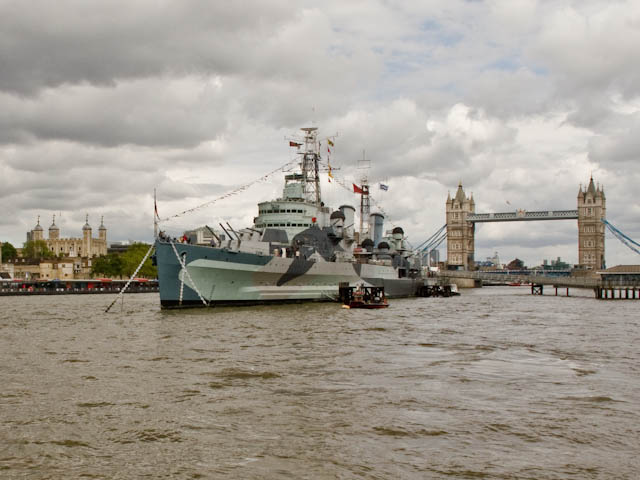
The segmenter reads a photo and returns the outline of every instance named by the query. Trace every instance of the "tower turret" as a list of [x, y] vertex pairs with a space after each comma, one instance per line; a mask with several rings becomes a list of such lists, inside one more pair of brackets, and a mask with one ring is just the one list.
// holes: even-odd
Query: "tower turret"
[[92, 229], [88, 222], [88, 213], [86, 216], [86, 220], [85, 224], [82, 229], [83, 233], [82, 249], [81, 256], [84, 257], [91, 257], [91, 241]]
[[55, 223], [55, 215], [54, 213], [51, 226], [49, 228], [49, 239], [51, 240], [55, 240], [59, 239], [60, 233], [60, 231], [58, 227]]
[[106, 245], [107, 235], [107, 230], [105, 226], [104, 225], [104, 218], [102, 215], [101, 220], [101, 224], [99, 228], [99, 239], [104, 241]]
[[43, 240], [43, 229], [40, 224], [40, 217], [38, 214], [37, 220], [37, 224], [31, 232], [31, 236], [30, 240], [34, 241]]

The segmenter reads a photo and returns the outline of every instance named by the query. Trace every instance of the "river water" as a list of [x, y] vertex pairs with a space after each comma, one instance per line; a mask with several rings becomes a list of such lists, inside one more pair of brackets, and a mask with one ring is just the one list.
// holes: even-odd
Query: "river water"
[[219, 478], [242, 479], [437, 479], [441, 478], [552, 479], [640, 479], [640, 301], [598, 301], [590, 291], [570, 297], [531, 296], [528, 287], [489, 287], [463, 291], [461, 297], [393, 300], [386, 311], [342, 310], [338, 304], [311, 304], [160, 312], [157, 294], [129, 295], [108, 314], [103, 312], [113, 295], [0, 297], [0, 478], [57, 479]]

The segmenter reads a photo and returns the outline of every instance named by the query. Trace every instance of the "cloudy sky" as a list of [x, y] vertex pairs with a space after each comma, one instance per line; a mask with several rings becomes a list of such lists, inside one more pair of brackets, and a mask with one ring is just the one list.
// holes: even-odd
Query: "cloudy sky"
[[[46, 231], [55, 213], [63, 236], [80, 236], [86, 213], [95, 230], [103, 216], [110, 240], [152, 240], [153, 188], [157, 188], [159, 214], [164, 217], [218, 197], [264, 175], [295, 157], [287, 141], [301, 126], [318, 126], [322, 135], [337, 135], [331, 161], [345, 182], [357, 181], [362, 173], [356, 166], [364, 151], [371, 162], [370, 180], [388, 183], [389, 192], [373, 191], [392, 224], [400, 225], [416, 245], [445, 223], [445, 199], [461, 180], [467, 193], [473, 192], [478, 212], [575, 208], [579, 185], [593, 178], [605, 187], [609, 220], [633, 238], [640, 239], [640, 65], [640, 1], [554, 1], [516, 0], [494, 1], [234, 1], [91, 1], [24, 2], [0, 0], [0, 239], [21, 246], [39, 214]], [[533, 265], [558, 256], [577, 263], [577, 229], [575, 221], [479, 225], [476, 236], [476, 260], [498, 252], [504, 261], [518, 257]], [[227, 221], [236, 227], [250, 225], [257, 212], [256, 202], [278, 196], [283, 184], [279, 174], [236, 195], [166, 224], [164, 229], [175, 233], [192, 226]], [[607, 264], [638, 263], [638, 256], [607, 235]], [[355, 203], [358, 199], [335, 184], [321, 184], [327, 204]]]

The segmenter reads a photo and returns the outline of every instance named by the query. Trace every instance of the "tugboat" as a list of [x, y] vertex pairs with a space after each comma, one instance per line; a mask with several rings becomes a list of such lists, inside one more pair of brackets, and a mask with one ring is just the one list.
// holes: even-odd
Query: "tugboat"
[[374, 309], [385, 308], [389, 306], [387, 299], [384, 292], [384, 287], [368, 286], [361, 284], [356, 287], [342, 286], [340, 288], [340, 296], [344, 303], [342, 307], [348, 309], [355, 308]]

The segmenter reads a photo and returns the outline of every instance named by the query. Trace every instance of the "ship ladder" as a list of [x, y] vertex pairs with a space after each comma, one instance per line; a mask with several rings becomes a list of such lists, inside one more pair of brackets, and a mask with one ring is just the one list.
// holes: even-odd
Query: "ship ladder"
[[[186, 265], [183, 259], [179, 254], [177, 250], [174, 242], [171, 242], [172, 247], [175, 254], [181, 266], [199, 297], [205, 306], [210, 306], [203, 297], [200, 293], [196, 285], [186, 267]], [[184, 280], [184, 274], [181, 279], [180, 295], [179, 300], [179, 305], [182, 305], [182, 300]]]

